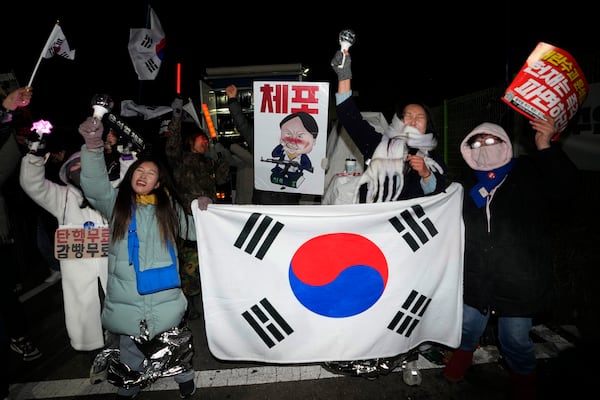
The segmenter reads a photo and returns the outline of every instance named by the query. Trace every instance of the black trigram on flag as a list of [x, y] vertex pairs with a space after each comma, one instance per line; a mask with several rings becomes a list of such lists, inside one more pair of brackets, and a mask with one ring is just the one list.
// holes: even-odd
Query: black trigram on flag
[[[252, 213], [236, 240], [234, 246], [241, 249], [245, 243], [245, 248], [242, 249], [249, 254], [253, 254], [258, 246], [258, 249], [255, 254], [255, 257], [262, 260], [277, 236], [284, 226], [285, 225], [277, 221], [271, 227], [273, 220], [271, 217], [257, 213]], [[255, 226], [257, 226], [255, 231], [250, 235]]]
[[153, 72], [159, 69], [159, 67], [152, 58], [148, 59], [144, 62], [144, 63], [149, 72]]
[[61, 38], [57, 38], [52, 47], [48, 49], [52, 54], [53, 57], [56, 53], [57, 54], [66, 58], [69, 58], [69, 53], [63, 50], [61, 51], [62, 44], [66, 41], [65, 40]]
[[402, 236], [402, 237], [413, 251], [416, 252], [420, 247], [419, 240], [421, 244], [427, 243], [431, 237], [433, 237], [439, 233], [429, 218], [425, 217], [425, 213], [422, 207], [418, 204], [411, 207], [415, 215], [419, 219], [415, 219], [409, 209], [405, 210], [400, 213], [400, 218], [394, 217], [389, 220], [392, 225]]
[[268, 347], [271, 348], [276, 345], [275, 341], [280, 342], [285, 338], [285, 335], [289, 336], [294, 331], [265, 297], [258, 304], [251, 307], [249, 311], [242, 312], [242, 316]]
[[387, 327], [389, 329], [407, 337], [409, 337], [419, 322], [431, 301], [431, 299], [425, 296], [420, 294], [413, 289], [402, 305], [402, 309], [398, 311]]
[[151, 36], [147, 34], [146, 34], [144, 38], [139, 44], [142, 47], [149, 49], [153, 46], [153, 40]]

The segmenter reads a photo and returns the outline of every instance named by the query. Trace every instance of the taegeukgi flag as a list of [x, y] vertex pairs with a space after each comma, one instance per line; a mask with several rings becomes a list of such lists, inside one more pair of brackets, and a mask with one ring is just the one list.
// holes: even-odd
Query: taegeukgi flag
[[150, 6], [150, 29], [143, 28], [139, 29], [130, 29], [130, 36], [128, 48], [131, 59], [139, 80], [155, 80], [161, 66], [166, 44], [165, 34], [161, 24], [156, 14]]
[[410, 200], [369, 204], [331, 205], [235, 205], [211, 204], [206, 211], [199, 211], [196, 199], [192, 204], [197, 234], [205, 323], [209, 349], [215, 357], [224, 360], [243, 360], [277, 363], [294, 363], [357, 360], [398, 356], [428, 340], [456, 348], [461, 338], [464, 229], [462, 214], [463, 187], [453, 182], [444, 193]]
[[44, 48], [43, 57], [47, 59], [52, 58], [55, 54], [60, 56], [71, 60], [75, 60], [75, 50], [71, 50], [68, 43], [66, 38], [59, 24], [55, 24], [53, 30], [48, 38]]

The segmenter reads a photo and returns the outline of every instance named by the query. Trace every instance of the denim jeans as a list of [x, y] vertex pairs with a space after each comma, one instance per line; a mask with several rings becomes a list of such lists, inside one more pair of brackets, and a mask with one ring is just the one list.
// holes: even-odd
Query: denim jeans
[[[537, 362], [533, 342], [529, 335], [532, 325], [532, 319], [521, 317], [498, 317], [498, 333], [499, 349], [505, 360], [507, 365], [512, 372], [521, 375], [528, 375], [536, 369]], [[463, 307], [463, 314], [462, 335], [460, 349], [469, 352], [474, 351], [477, 347], [486, 327], [490, 317], [490, 312], [484, 315], [478, 310], [465, 304]]]
[[[143, 371], [145, 356], [139, 349], [131, 337], [124, 335], [119, 336], [120, 361], [130, 367], [134, 371]], [[195, 378], [195, 371], [193, 370], [187, 370], [176, 375], [173, 376], [176, 383], [183, 383], [191, 380]], [[140, 391], [140, 386], [128, 388], [118, 387], [117, 394], [125, 396], [132, 396], [136, 394]]]

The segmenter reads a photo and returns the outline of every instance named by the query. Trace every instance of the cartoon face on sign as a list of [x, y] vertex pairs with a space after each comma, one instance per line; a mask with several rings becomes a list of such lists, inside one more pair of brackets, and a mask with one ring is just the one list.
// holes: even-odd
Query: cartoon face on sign
[[310, 158], [306, 155], [313, 149], [318, 132], [318, 126], [316, 120], [309, 114], [305, 112], [296, 112], [285, 117], [280, 123], [280, 142], [273, 150], [271, 154], [273, 158], [265, 160], [263, 160], [277, 164], [271, 171], [271, 182], [275, 184], [282, 185], [282, 189], [289, 187], [297, 188], [304, 181], [303, 171], [314, 172]]
[[299, 113], [291, 114], [284, 118], [280, 124], [281, 133], [280, 142], [286, 153], [290, 158], [309, 153], [313, 148], [318, 131], [318, 127], [313, 117], [308, 114], [300, 111]]

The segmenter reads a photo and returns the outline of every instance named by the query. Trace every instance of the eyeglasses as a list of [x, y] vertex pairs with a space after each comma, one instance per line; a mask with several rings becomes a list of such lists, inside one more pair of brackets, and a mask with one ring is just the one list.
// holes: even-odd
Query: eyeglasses
[[484, 137], [486, 136], [474, 136], [470, 142], [469, 145], [472, 149], [476, 149], [481, 147], [482, 146], [489, 146], [503, 142], [502, 140], [496, 137], [490, 136]]

